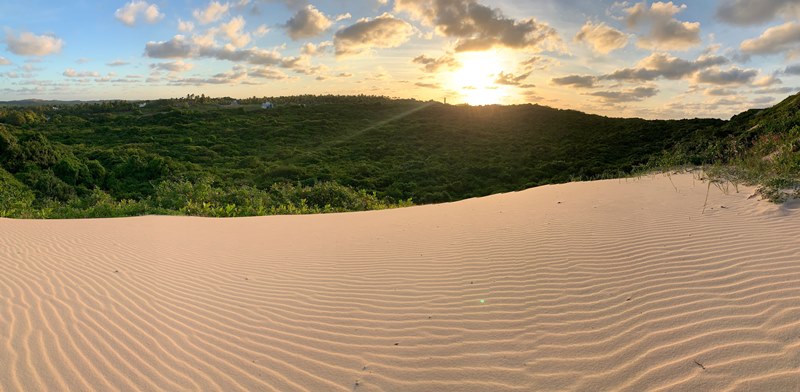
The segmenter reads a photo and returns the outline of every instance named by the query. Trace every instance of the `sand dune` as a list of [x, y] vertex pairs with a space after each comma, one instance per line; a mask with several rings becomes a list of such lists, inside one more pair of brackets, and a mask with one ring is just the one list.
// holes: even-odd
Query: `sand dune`
[[56, 221], [0, 220], [0, 391], [132, 390], [365, 391], [724, 390], [799, 391], [800, 385], [800, 219], [794, 205], [777, 206], [749, 197], [752, 188], [726, 194], [712, 186], [707, 209], [702, 213], [707, 185], [687, 174], [551, 186], [449, 204], [368, 213], [229, 219], [174, 217]]

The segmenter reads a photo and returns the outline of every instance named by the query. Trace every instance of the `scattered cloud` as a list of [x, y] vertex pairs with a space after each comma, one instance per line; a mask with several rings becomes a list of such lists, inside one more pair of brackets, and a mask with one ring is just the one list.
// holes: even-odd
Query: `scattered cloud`
[[141, 17], [146, 23], [153, 24], [163, 19], [164, 15], [155, 4], [151, 4], [143, 0], [132, 0], [124, 5], [123, 7], [116, 10], [114, 14], [115, 18], [124, 24], [131, 27], [136, 25], [137, 20]]
[[569, 75], [569, 76], [554, 78], [552, 79], [552, 83], [559, 86], [569, 86], [579, 88], [593, 88], [597, 82], [598, 78], [594, 76], [588, 75]]
[[244, 28], [246, 23], [242, 16], [238, 16], [225, 23], [221, 24], [219, 27], [219, 33], [228, 39], [230, 43], [233, 47], [240, 48], [247, 45], [251, 41], [251, 37], [249, 33], [244, 32]]
[[797, 55], [800, 51], [800, 23], [796, 22], [788, 22], [779, 26], [769, 28], [762, 33], [759, 37], [743, 41], [740, 46], [741, 52], [747, 55], [766, 55], [784, 53], [788, 55]]
[[190, 70], [194, 67], [193, 64], [185, 63], [179, 60], [178, 61], [159, 63], [155, 63], [150, 65], [151, 69], [159, 70], [168, 72], [177, 73], [185, 72]]
[[423, 65], [422, 69], [426, 72], [433, 73], [442, 70], [454, 70], [460, 68], [462, 65], [450, 52], [438, 58], [421, 55], [414, 58], [411, 62], [418, 64]]
[[603, 23], [595, 24], [588, 20], [582, 27], [575, 37], [575, 41], [587, 43], [596, 53], [607, 54], [615, 50], [623, 48], [628, 44], [628, 35]]
[[111, 67], [115, 67], [129, 65], [130, 63], [126, 61], [122, 60], [115, 60], [113, 61], [106, 64], [106, 65]]
[[756, 87], [766, 87], [774, 85], [782, 84], [784, 82], [774, 75], [766, 75], [761, 77], [754, 80], [752, 85]]
[[59, 53], [64, 45], [64, 41], [54, 35], [45, 34], [43, 35], [37, 35], [30, 32], [22, 32], [18, 35], [8, 30], [6, 37], [7, 50], [12, 53], [24, 56], [44, 56]]
[[208, 24], [214, 22], [218, 20], [229, 11], [230, 7], [230, 3], [220, 3], [216, 1], [211, 1], [205, 9], [195, 9], [192, 14], [197, 21], [202, 24]]
[[332, 50], [333, 46], [333, 42], [329, 41], [325, 41], [318, 44], [310, 43], [311, 42], [304, 44], [301, 48], [302, 55], [315, 56], [327, 53]]
[[800, 75], [800, 64], [795, 64], [793, 65], [787, 66], [783, 71], [784, 74], [791, 75]]
[[634, 28], [643, 27], [647, 32], [637, 40], [637, 45], [643, 48], [658, 50], [684, 50], [699, 45], [702, 41], [700, 37], [700, 22], [683, 22], [676, 19], [675, 15], [686, 9], [686, 5], [677, 6], [672, 2], [654, 2], [648, 7], [647, 1], [643, 1], [623, 10], [627, 15], [626, 19], [628, 26]]
[[77, 71], [71, 68], [67, 68], [62, 74], [64, 76], [70, 78], [79, 78], [98, 77], [100, 76], [99, 72], [93, 71]]
[[765, 23], [778, 18], [796, 18], [800, 17], [800, 3], [796, 0], [722, 0], [717, 10], [716, 15], [721, 20], [728, 23], [736, 25], [755, 25]]
[[373, 19], [365, 18], [352, 25], [338, 31], [334, 36], [334, 43], [336, 56], [351, 55], [358, 54], [373, 48], [391, 48], [396, 47], [408, 41], [415, 30], [409, 23], [390, 14], [385, 13]]
[[697, 83], [702, 83], [718, 85], [727, 85], [744, 84], [752, 82], [758, 74], [758, 71], [753, 69], [748, 69], [732, 68], [727, 70], [711, 69], [702, 70], [696, 73], [693, 81]]
[[156, 42], [152, 41], [145, 44], [145, 56], [153, 58], [186, 58], [191, 56], [192, 46], [182, 35], [177, 35], [167, 41]]
[[189, 21], [185, 21], [179, 18], [178, 21], [178, 29], [180, 32], [184, 32], [186, 33], [191, 32], [194, 30], [195, 26], [193, 22]]
[[292, 40], [296, 40], [315, 37], [321, 34], [329, 28], [333, 23], [327, 16], [312, 5], [309, 5], [297, 11], [293, 17], [286, 22], [285, 27], [289, 36]]
[[499, 85], [516, 86], [522, 86], [524, 81], [530, 76], [532, 72], [528, 72], [521, 74], [516, 75], [512, 73], [506, 73], [501, 71], [495, 79], [494, 83]]
[[440, 36], [456, 38], [455, 47], [456, 52], [471, 51], [482, 51], [497, 47], [538, 51], [545, 50], [555, 50], [561, 47], [561, 41], [555, 29], [546, 24], [537, 22], [533, 19], [518, 20], [506, 17], [500, 9], [488, 7], [473, 0], [395, 0], [395, 8], [396, 12], [406, 12], [413, 18], [433, 27]]
[[636, 88], [619, 91], [600, 91], [589, 93], [589, 95], [601, 98], [604, 102], [609, 103], [637, 102], [654, 96], [658, 94], [659, 90], [654, 87], [636, 87]]
[[1, 56], [0, 57], [0, 65], [8, 65], [12, 64], [12, 62], [6, 58]]
[[674, 80], [685, 78], [692, 75], [698, 71], [705, 68], [722, 65], [730, 61], [726, 58], [721, 56], [705, 55], [693, 61], [684, 60], [665, 53], [654, 53], [639, 62], [636, 67], [621, 69], [613, 72], [602, 77], [603, 79], [623, 81], [651, 81], [662, 77], [667, 79]]

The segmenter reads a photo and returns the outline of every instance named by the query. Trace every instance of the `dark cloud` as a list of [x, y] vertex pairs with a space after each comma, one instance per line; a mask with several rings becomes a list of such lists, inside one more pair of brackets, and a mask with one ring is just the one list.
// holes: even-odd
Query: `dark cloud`
[[637, 88], [620, 91], [601, 91], [589, 93], [589, 95], [601, 98], [604, 102], [611, 103], [637, 102], [655, 96], [660, 91], [653, 87], [637, 87]]
[[579, 88], [593, 88], [597, 82], [598, 78], [594, 76], [588, 75], [570, 75], [565, 77], [553, 78], [552, 83], [556, 85], [563, 86], [569, 86]]
[[457, 60], [455, 58], [452, 54], [448, 53], [438, 58], [431, 57], [424, 55], [418, 56], [411, 61], [414, 63], [423, 65], [423, 70], [430, 73], [438, 72], [443, 69], [446, 70], [452, 70], [460, 68], [462, 64]]
[[693, 80], [698, 83], [702, 83], [718, 85], [728, 85], [743, 84], [752, 82], [758, 74], [758, 70], [751, 69], [747, 70], [738, 68], [732, 68], [727, 70], [709, 69], [698, 71]]
[[524, 81], [530, 76], [531, 72], [527, 72], [522, 74], [516, 75], [510, 73], [506, 73], [501, 71], [499, 75], [498, 74], [494, 82], [494, 83], [499, 85], [518, 86], [522, 86]]
[[561, 42], [555, 29], [531, 19], [517, 20], [506, 17], [501, 10], [483, 5], [474, 0], [395, 0], [395, 7], [397, 11], [409, 13], [412, 17], [434, 27], [441, 36], [456, 38], [455, 48], [457, 52], [486, 50], [496, 47], [504, 47], [516, 49], [540, 50], [544, 48], [555, 48]]
[[299, 10], [298, 10], [292, 18], [288, 20], [284, 26], [292, 40], [296, 40], [315, 37], [321, 34], [331, 26], [333, 22], [324, 14], [317, 9], [313, 5], [309, 5]]
[[800, 1], [796, 0], [723, 0], [717, 9], [716, 15], [721, 20], [725, 22], [737, 25], [753, 25], [765, 23], [780, 17], [790, 18], [799, 16], [800, 6]]

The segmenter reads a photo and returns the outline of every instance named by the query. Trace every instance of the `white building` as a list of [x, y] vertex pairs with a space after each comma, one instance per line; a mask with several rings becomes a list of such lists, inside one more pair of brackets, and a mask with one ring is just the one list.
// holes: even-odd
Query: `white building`
[[270, 102], [264, 102], [261, 106], [262, 109], [270, 109], [274, 108], [274, 105]]

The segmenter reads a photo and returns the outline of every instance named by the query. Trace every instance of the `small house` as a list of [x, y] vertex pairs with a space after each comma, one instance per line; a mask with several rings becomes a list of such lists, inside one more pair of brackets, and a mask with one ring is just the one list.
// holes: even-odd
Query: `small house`
[[262, 109], [270, 109], [274, 108], [274, 105], [270, 102], [263, 102], [261, 106]]
[[142, 108], [146, 107], [147, 103], [148, 102], [143, 102], [145, 103], [141, 103], [137, 106], [140, 108]]

